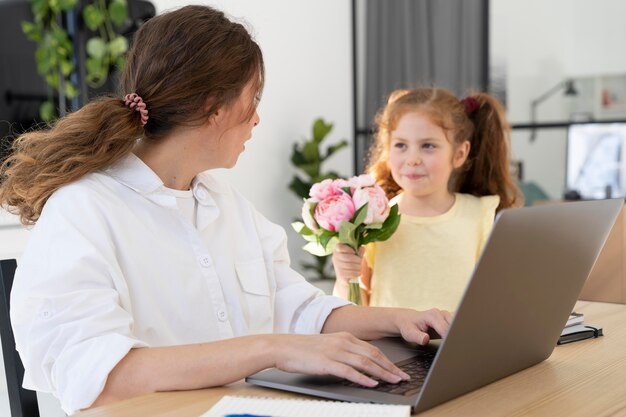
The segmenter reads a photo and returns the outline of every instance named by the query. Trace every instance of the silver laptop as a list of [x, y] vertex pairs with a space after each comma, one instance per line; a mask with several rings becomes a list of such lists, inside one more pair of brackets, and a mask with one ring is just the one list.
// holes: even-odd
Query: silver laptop
[[339, 400], [412, 405], [413, 412], [420, 412], [543, 361], [550, 356], [581, 290], [624, 203], [622, 199], [577, 202], [503, 210], [497, 217], [492, 232], [479, 260], [445, 339], [423, 347], [405, 342], [398, 338], [389, 338], [373, 341], [388, 357], [411, 375], [411, 381], [394, 384], [381, 383], [375, 388], [365, 388], [332, 376], [310, 376], [271, 369], [254, 374], [245, 380], [251, 384]]

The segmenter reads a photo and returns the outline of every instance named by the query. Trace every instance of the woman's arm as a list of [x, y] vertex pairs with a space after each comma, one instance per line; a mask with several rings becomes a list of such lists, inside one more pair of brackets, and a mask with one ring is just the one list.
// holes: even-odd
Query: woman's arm
[[333, 310], [326, 320], [322, 332], [327, 333], [346, 331], [361, 339], [370, 340], [388, 336], [402, 336], [405, 340], [415, 342], [422, 345], [428, 343], [433, 332], [438, 336], [444, 336], [452, 319], [450, 312], [436, 309], [432, 309], [422, 312], [410, 309], [398, 308], [370, 307], [362, 307], [349, 305]]
[[299, 372], [316, 375], [335, 375], [366, 386], [375, 386], [377, 382], [365, 374], [393, 383], [410, 378], [384, 356], [377, 348], [345, 332], [330, 334], [310, 335], [274, 334], [247, 336], [203, 344], [166, 347], [132, 349], [114, 368], [109, 375], [103, 390], [92, 406], [97, 406], [152, 392], [195, 389], [222, 385], [234, 382], [261, 370], [272, 367], [291, 372]]

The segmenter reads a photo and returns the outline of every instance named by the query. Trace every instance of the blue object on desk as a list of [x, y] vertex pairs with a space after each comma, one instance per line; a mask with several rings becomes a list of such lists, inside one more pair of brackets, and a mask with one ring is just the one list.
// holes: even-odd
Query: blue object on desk
[[264, 415], [246, 414], [229, 414], [224, 416], [225, 417], [272, 417], [270, 416]]

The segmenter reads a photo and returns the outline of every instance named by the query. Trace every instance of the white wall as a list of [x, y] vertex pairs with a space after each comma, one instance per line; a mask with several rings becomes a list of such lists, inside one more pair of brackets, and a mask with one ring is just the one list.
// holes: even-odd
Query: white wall
[[[593, 2], [585, 0], [527, 0], [523, 1], [491, 0], [490, 5], [491, 21], [490, 44], [492, 62], [504, 64], [507, 77], [507, 108], [511, 122], [526, 123], [530, 122], [530, 105], [532, 101], [565, 78], [626, 73], [626, 54], [623, 47], [626, 42], [626, 26], [623, 21], [626, 14], [626, 3], [622, 0], [605, 0]], [[529, 142], [530, 131], [515, 131], [513, 137], [513, 156], [524, 161], [527, 180], [537, 181], [554, 199], [562, 197], [565, 181], [565, 167], [566, 131], [562, 129], [537, 130], [537, 137], [534, 143]], [[538, 106], [538, 121], [560, 121], [568, 119], [566, 98], [559, 92]]]

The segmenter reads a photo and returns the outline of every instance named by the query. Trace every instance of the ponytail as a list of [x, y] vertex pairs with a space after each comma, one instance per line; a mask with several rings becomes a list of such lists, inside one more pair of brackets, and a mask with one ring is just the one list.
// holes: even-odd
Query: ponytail
[[44, 205], [53, 192], [65, 185], [75, 181], [87, 174], [105, 168], [130, 153], [137, 139], [144, 135], [139, 113], [128, 109], [120, 99], [111, 97], [102, 97], [89, 103], [77, 111], [58, 120], [50, 129], [28, 132], [15, 139], [12, 148], [12, 152], [0, 166], [0, 204], [11, 212], [20, 216], [20, 221], [25, 225], [32, 225], [38, 220]]
[[[470, 140], [471, 146], [467, 161], [458, 174], [455, 183], [455, 191], [479, 196], [496, 195], [500, 196], [500, 203], [497, 210], [521, 205], [523, 200], [521, 192], [512, 177], [510, 171], [510, 127], [505, 116], [505, 110], [499, 101], [491, 95], [484, 93], [477, 93], [462, 101], [470, 119], [474, 125], [474, 132]], [[468, 107], [468, 101], [476, 105]]]

